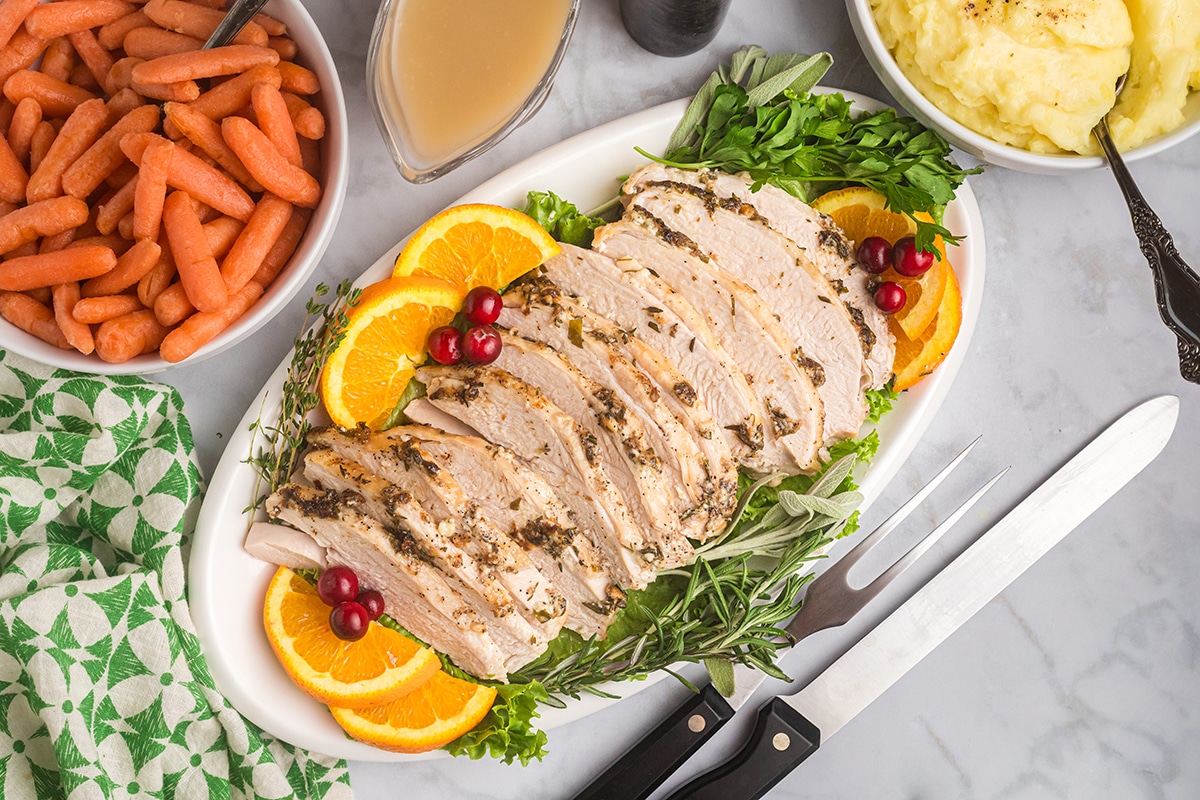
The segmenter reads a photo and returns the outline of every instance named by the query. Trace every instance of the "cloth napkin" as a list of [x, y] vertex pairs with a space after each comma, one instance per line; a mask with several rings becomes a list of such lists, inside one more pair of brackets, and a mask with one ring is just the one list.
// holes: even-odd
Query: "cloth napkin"
[[0, 350], [0, 795], [4, 800], [130, 798], [301, 798], [350, 800], [346, 763], [309, 754], [274, 740], [239, 715], [213, 687], [187, 607], [185, 580], [188, 542], [203, 486], [181, 397], [171, 388], [134, 377], [102, 377], [57, 370]]

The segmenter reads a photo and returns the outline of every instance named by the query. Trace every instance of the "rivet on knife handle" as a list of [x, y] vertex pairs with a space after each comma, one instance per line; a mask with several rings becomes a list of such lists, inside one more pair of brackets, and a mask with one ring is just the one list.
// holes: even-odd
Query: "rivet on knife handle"
[[671, 795], [668, 800], [756, 800], [764, 795], [794, 768], [817, 750], [820, 743], [820, 731], [811, 722], [781, 699], [776, 698], [762, 708], [755, 728], [747, 744], [738, 754], [721, 766], [698, 777]]
[[734, 715], [734, 710], [720, 695], [713, 685], [709, 684], [685, 703], [670, 717], [636, 744], [579, 795], [575, 800], [644, 800], [703, 744]]

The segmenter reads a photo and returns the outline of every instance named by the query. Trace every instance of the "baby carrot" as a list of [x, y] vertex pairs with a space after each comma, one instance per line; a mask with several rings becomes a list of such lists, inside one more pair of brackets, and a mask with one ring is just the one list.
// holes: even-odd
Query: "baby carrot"
[[200, 311], [217, 311], [227, 304], [229, 296], [190, 197], [185, 191], [177, 191], [168, 195], [164, 205], [163, 222], [182, 285], [189, 301]]
[[258, 13], [253, 17], [253, 21], [262, 26], [270, 37], [278, 37], [287, 35], [287, 28], [285, 23], [264, 13]]
[[133, 71], [133, 79], [140, 84], [166, 84], [242, 73], [258, 65], [274, 65], [279, 63], [279, 54], [268, 47], [259, 47], [244, 45], [229, 45], [227, 46], [165, 55], [137, 65]]
[[[106, 178], [104, 183], [111, 189], [118, 190], [126, 185], [131, 179], [136, 178], [138, 171], [137, 167], [128, 161], [124, 161], [119, 167]], [[100, 201], [105, 202], [112, 198], [107, 196]]]
[[9, 252], [3, 255], [4, 261], [8, 261], [29, 256], [35, 255], [39, 253], [39, 244], [36, 241], [32, 242], [28, 242]]
[[49, 121], [43, 120], [36, 128], [31, 140], [29, 162], [31, 175], [36, 172], [46, 154], [57, 136], [57, 132]]
[[262, 265], [254, 276], [254, 280], [265, 287], [270, 285], [287, 264], [301, 241], [311, 215], [311, 210], [302, 208], [295, 208], [288, 222], [279, 238], [268, 253]]
[[292, 204], [267, 192], [263, 197], [221, 266], [221, 273], [229, 292], [237, 292], [252, 279], [281, 235], [292, 214]]
[[108, 119], [103, 99], [96, 98], [80, 104], [67, 120], [29, 180], [27, 194], [30, 202], [51, 198], [62, 194], [62, 174], [95, 142]]
[[123, 239], [132, 241], [134, 237], [133, 229], [134, 227], [134, 214], [131, 210], [117, 222], [117, 234]]
[[134, 6], [122, 0], [60, 0], [62, 1], [40, 5], [29, 12], [25, 20], [26, 28], [32, 35], [47, 39], [107, 24], [135, 11]]
[[[176, 269], [169, 248], [165, 246], [158, 262], [138, 283], [137, 292], [139, 300], [148, 308], [154, 307], [156, 299], [170, 284], [176, 274]], [[163, 235], [159, 238], [165, 243], [167, 238]]]
[[95, 219], [96, 228], [102, 234], [110, 234], [117, 229], [120, 219], [133, 210], [138, 182], [138, 176], [136, 174], [106, 202], [99, 204]]
[[80, 299], [79, 284], [75, 281], [56, 285], [52, 289], [53, 310], [56, 322], [68, 342], [77, 350], [85, 355], [94, 351], [94, 340], [89, 326], [77, 320], [73, 315], [76, 306]]
[[64, 249], [74, 242], [77, 235], [77, 228], [70, 228], [59, 233], [43, 237], [39, 245], [38, 253], [45, 253], [55, 252]]
[[133, 242], [125, 238], [113, 234], [103, 235], [85, 235], [87, 224], [78, 230], [76, 239], [66, 248], [99, 247], [111, 250], [118, 257], [128, 250]]
[[281, 62], [277, 67], [281, 76], [281, 89], [300, 95], [312, 95], [320, 92], [320, 81], [314, 72], [293, 62]]
[[166, 141], [155, 141], [144, 152], [134, 197], [133, 235], [135, 239], [151, 239], [157, 235], [162, 221], [162, 212], [165, 200], [168, 178], [174, 146]]
[[252, 192], [260, 192], [262, 188], [224, 141], [219, 124], [186, 104], [166, 103], [164, 109], [166, 120], [172, 122], [188, 140], [194, 143], [202, 151], [212, 158], [236, 180]]
[[145, 104], [145, 99], [129, 88], [122, 88], [111, 95], [106, 104], [109, 126], [114, 125], [121, 119], [138, 107]]
[[221, 120], [249, 104], [252, 89], [257, 83], [266, 82], [278, 88], [281, 84], [281, 75], [275, 66], [259, 65], [238, 76], [234, 77], [211, 88], [190, 104], [193, 109], [214, 120]]
[[115, 90], [109, 83], [109, 74], [114, 62], [113, 58], [99, 42], [92, 30], [84, 30], [68, 34], [68, 38], [81, 60], [86, 66], [98, 85], [103, 88], [106, 93], [111, 95]]
[[167, 328], [159, 324], [150, 310], [139, 310], [106, 321], [100, 325], [95, 334], [96, 352], [101, 359], [109, 363], [123, 363], [138, 356], [152, 352], [158, 348], [168, 332]]
[[96, 35], [100, 44], [109, 50], [115, 50], [123, 47], [127, 35], [133, 30], [145, 27], [153, 27], [154, 23], [147, 17], [143, 11], [138, 10], [101, 27]]
[[93, 297], [84, 297], [77, 302], [74, 308], [74, 318], [79, 322], [87, 324], [99, 324], [114, 318], [143, 309], [144, 307], [136, 296], [131, 294], [116, 294]]
[[151, 239], [143, 239], [134, 243], [132, 247], [117, 259], [116, 265], [110, 272], [85, 282], [81, 288], [82, 297], [93, 297], [114, 294], [125, 290], [137, 283], [160, 261], [162, 251], [161, 247]]
[[311, 140], [318, 140], [324, 137], [326, 124], [325, 119], [321, 111], [299, 96], [290, 92], [280, 92], [286, 104], [297, 134]]
[[3, 0], [0, 4], [0, 49], [5, 46], [21, 26], [29, 13], [41, 0]]
[[26, 197], [29, 177], [17, 156], [11, 148], [7, 139], [0, 137], [0, 199], [12, 203], [21, 203]]
[[192, 355], [239, 319], [262, 295], [263, 287], [255, 281], [250, 281], [242, 289], [231, 296], [226, 306], [218, 311], [197, 313], [185, 320], [179, 327], [167, 334], [160, 346], [160, 355], [169, 362], [177, 363]]
[[19, 292], [0, 292], [0, 315], [9, 322], [24, 331], [48, 343], [65, 350], [73, 349], [56, 322], [54, 312], [38, 301]]
[[219, 260], [225, 257], [229, 252], [245, 227], [245, 223], [228, 216], [221, 216], [203, 225], [208, 243], [215, 259]]
[[32, 70], [21, 70], [4, 82], [4, 95], [15, 103], [27, 97], [31, 97], [38, 101], [46, 117], [65, 117], [71, 114], [77, 106], [95, 97], [91, 92]]
[[259, 84], [252, 89], [251, 99], [259, 127], [279, 152], [294, 166], [302, 167], [301, 154], [295, 128], [286, 103], [279, 90], [267, 84]]
[[[223, 214], [247, 221], [254, 210], [254, 201], [234, 180], [220, 170], [207, 164], [199, 158], [178, 145], [174, 145], [168, 181], [168, 185], [182, 190]], [[122, 141], [122, 150], [131, 161], [139, 165], [145, 150], [152, 141], [170, 141], [154, 134], [140, 133], [127, 136]]]
[[88, 219], [89, 209], [85, 202], [72, 197], [59, 197], [29, 204], [0, 218], [0, 253], [6, 253], [43, 236], [51, 236], [80, 226]]
[[119, 146], [123, 137], [130, 134], [151, 132], [158, 126], [160, 113], [157, 105], [149, 104], [134, 109], [118, 121], [106, 132], [65, 171], [62, 177], [62, 187], [66, 193], [79, 198], [86, 198], [114, 171], [127, 159]]
[[68, 83], [75, 64], [75, 50], [66, 36], [52, 39], [46, 48], [39, 71], [48, 76]]
[[[142, 8], [147, 16], [163, 28], [206, 41], [224, 18], [226, 12], [213, 9], [205, 8], [180, 0], [151, 0]], [[261, 46], [267, 45], [268, 39], [266, 31], [255, 22], [251, 21], [233, 38], [233, 43]]]
[[267, 45], [276, 50], [280, 54], [281, 60], [287, 61], [291, 61], [296, 58], [298, 51], [298, 47], [294, 41], [288, 37], [278, 36], [271, 36]]
[[21, 293], [48, 307], [52, 304], [52, 292], [50, 287], [42, 287]]
[[33, 134], [42, 119], [42, 113], [40, 105], [32, 98], [25, 98], [17, 104], [8, 129], [8, 141], [14, 153], [19, 161], [24, 162], [28, 159], [29, 152]]
[[130, 88], [143, 96], [163, 101], [188, 102], [196, 100], [201, 94], [198, 85], [192, 81], [164, 84], [141, 84], [133, 79], [133, 71], [138, 64], [142, 63], [141, 59], [126, 57], [116, 62], [110, 72], [112, 86], [117, 89]]
[[265, 189], [287, 200], [303, 207], [315, 207], [320, 198], [321, 190], [319, 183], [300, 167], [289, 163], [264, 133], [248, 120], [238, 117], [228, 117], [222, 123], [223, 137], [249, 171]]
[[169, 327], [173, 327], [197, 312], [195, 306], [188, 300], [185, 289], [181, 283], [177, 282], [166, 287], [157, 297], [154, 304], [154, 311], [156, 318], [160, 323]]
[[156, 59], [163, 56], [199, 50], [204, 41], [181, 34], [152, 27], [132, 29], [126, 36], [124, 42], [124, 50], [128, 56], [149, 60]]
[[[80, 63], [74, 66], [71, 71], [67, 82], [71, 85], [89, 92], [96, 94], [106, 91], [96, 80], [88, 68], [86, 64]], [[116, 88], [111, 86], [108, 88]]]
[[111, 270], [116, 265], [116, 257], [112, 250], [104, 247], [88, 246], [61, 250], [57, 252], [19, 257], [0, 263], [0, 290], [11, 291], [20, 291], [72, 281], [84, 280], [95, 277]]
[[30, 35], [23, 26], [12, 37], [7, 46], [0, 50], [0, 86], [14, 74], [29, 67], [46, 49], [50, 43], [48, 40]]

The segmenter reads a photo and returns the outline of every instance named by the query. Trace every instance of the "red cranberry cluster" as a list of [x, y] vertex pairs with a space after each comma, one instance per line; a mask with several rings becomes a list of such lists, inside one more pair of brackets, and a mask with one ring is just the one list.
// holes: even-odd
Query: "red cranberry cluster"
[[[858, 262], [869, 272], [876, 275], [881, 274], [891, 267], [899, 274], [905, 277], [918, 277], [933, 267], [934, 253], [917, 249], [914, 237], [903, 237], [892, 246], [882, 237], [868, 237], [860, 243], [857, 253]], [[876, 305], [886, 313], [894, 313], [903, 308], [907, 300], [906, 293], [901, 284], [891, 281], [879, 283], [874, 295]]]
[[330, 615], [330, 628], [338, 638], [349, 641], [360, 640], [366, 633], [370, 622], [379, 618], [384, 611], [384, 599], [378, 591], [371, 589], [360, 591], [358, 577], [351, 568], [343, 566], [334, 566], [325, 570], [318, 579], [317, 588], [320, 599], [332, 608]]
[[488, 365], [498, 358], [501, 348], [501, 340], [493, 325], [499, 317], [503, 306], [502, 299], [498, 292], [488, 287], [476, 287], [469, 292], [464, 300], [463, 313], [472, 326], [464, 332], [450, 325], [439, 327], [430, 333], [427, 344], [431, 357], [439, 363], [449, 365], [457, 364], [464, 359], [474, 365]]

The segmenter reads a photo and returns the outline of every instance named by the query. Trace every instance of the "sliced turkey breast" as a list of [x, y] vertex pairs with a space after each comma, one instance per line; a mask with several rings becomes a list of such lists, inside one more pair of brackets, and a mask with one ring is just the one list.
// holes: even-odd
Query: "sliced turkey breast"
[[512, 450], [546, 478], [573, 513], [577, 523], [592, 531], [608, 558], [622, 586], [640, 589], [654, 579], [654, 564], [662, 557], [657, 546], [649, 542], [634, 522], [625, 501], [608, 476], [604, 463], [604, 454], [593, 436], [553, 404], [536, 388], [495, 367], [464, 368], [420, 367], [416, 376], [427, 386], [427, 399], [438, 408], [463, 420], [489, 440]]
[[701, 188], [724, 200], [734, 200], [753, 209], [749, 216], [792, 240], [839, 292], [852, 315], [863, 320], [871, 333], [866, 365], [871, 381], [870, 388], [880, 388], [891, 379], [896, 343], [888, 326], [887, 317], [874, 302], [873, 293], [877, 282], [872, 275], [856, 263], [850, 242], [832, 220], [783, 190], [770, 184], [761, 184], [754, 189], [755, 181], [745, 173], [734, 175], [716, 170], [685, 170], [652, 163], [633, 173], [623, 186], [623, 193], [634, 194], [642, 188], [654, 186], [688, 185]]
[[806, 472], [819, 468], [819, 452], [824, 438], [823, 405], [816, 388], [823, 375], [819, 365], [795, 351], [788, 334], [754, 289], [715, 268], [713, 264], [663, 241], [655, 232], [631, 220], [622, 220], [596, 230], [595, 246], [632, 277], [648, 271], [659, 284], [668, 286], [690, 302], [734, 358], [766, 411], [767, 430], [791, 456], [789, 462], [776, 459], [747, 463], [753, 469], [765, 473], [798, 468]]

